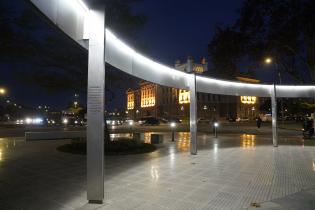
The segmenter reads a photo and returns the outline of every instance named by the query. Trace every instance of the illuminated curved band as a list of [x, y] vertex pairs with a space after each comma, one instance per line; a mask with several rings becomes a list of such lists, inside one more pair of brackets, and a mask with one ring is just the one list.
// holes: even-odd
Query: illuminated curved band
[[[142, 55], [117, 38], [110, 30], [106, 29], [106, 47], [105, 58], [106, 62], [119, 69], [131, 75], [151, 82], [166, 86], [183, 89], [189, 89], [189, 80], [190, 74], [183, 72], [177, 70], [158, 63]], [[88, 17], [89, 9], [81, 0], [52, 0], [48, 1], [42, 0], [30, 0], [42, 12], [56, 25], [77, 42], [87, 49], [88, 47], [84, 40], [89, 38], [88, 30], [91, 24]], [[245, 95], [253, 95], [261, 97], [270, 97], [273, 90], [273, 85], [257, 84], [252, 84], [228, 81], [205, 77], [200, 76], [196, 76], [196, 91], [201, 92], [228, 95], [234, 95], [238, 96]], [[277, 97], [315, 97], [315, 86], [298, 86], [276, 85]]]

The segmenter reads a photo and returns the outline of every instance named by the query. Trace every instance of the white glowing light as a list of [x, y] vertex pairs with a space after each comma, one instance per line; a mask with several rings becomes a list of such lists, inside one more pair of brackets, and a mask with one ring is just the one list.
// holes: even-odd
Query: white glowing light
[[42, 118], [34, 118], [33, 120], [32, 118], [32, 123], [35, 124], [40, 124], [44, 121], [43, 120]]
[[170, 126], [173, 128], [175, 128], [176, 127], [176, 123], [175, 122], [171, 122]]
[[32, 119], [30, 118], [26, 118], [25, 120], [26, 124], [31, 124], [32, 123]]
[[131, 126], [135, 123], [133, 121], [129, 121], [129, 125]]
[[219, 125], [218, 121], [217, 123], [216, 121], [214, 124], [215, 127], [218, 127]]
[[[185, 72], [180, 71], [161, 64], [141, 54], [116, 37], [109, 29], [106, 29], [106, 44], [107, 42], [106, 62], [132, 75], [148, 81], [162, 85], [183, 89], [189, 89], [189, 80], [191, 79], [191, 75]], [[93, 14], [84, 2], [86, 0], [68, 0], [52, 1], [52, 5], [61, 7], [60, 14], [58, 9], [58, 16], [53, 18], [48, 14], [55, 12], [54, 7], [49, 8], [50, 4], [44, 4], [45, 0], [30, 0], [42, 11], [58, 26], [63, 29], [61, 26], [67, 25], [69, 20], [78, 20], [72, 23], [79, 26], [84, 24], [83, 35], [83, 39], [88, 38], [89, 36], [84, 34], [85, 32], [92, 31], [93, 23], [88, 21]], [[245, 95], [250, 95], [260, 97], [270, 97], [273, 92], [273, 85], [253, 84], [234, 82], [196, 76], [196, 83], [197, 91], [208, 93], [228, 95], [236, 95], [240, 96]], [[285, 86], [277, 85], [276, 90], [276, 97], [315, 97], [315, 86]], [[70, 30], [65, 32], [80, 43], [82, 39], [76, 39], [79, 31], [81, 35], [81, 28], [76, 28], [79, 30]], [[264, 62], [272, 64], [274, 62], [271, 57], [267, 57]], [[73, 14], [69, 12], [70, 19], [68, 19], [68, 14], [63, 14], [70, 10], [75, 11]], [[143, 69], [148, 69], [145, 73]], [[97, 30], [103, 30], [101, 27]], [[88, 44], [83, 46], [87, 48]]]
[[68, 119], [64, 118], [66, 119], [63, 119], [63, 123], [66, 124], [68, 124]]
[[89, 9], [82, 0], [76, 0], [76, 1], [82, 9], [86, 12], [90, 11], [89, 10]]

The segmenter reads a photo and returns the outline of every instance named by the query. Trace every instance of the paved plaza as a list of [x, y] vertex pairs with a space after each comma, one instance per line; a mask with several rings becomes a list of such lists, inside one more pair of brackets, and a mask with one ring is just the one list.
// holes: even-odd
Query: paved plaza
[[159, 146], [157, 151], [149, 154], [118, 156], [110, 156], [105, 158], [105, 201], [103, 205], [95, 205], [87, 204], [86, 195], [86, 156], [63, 153], [56, 150], [57, 146], [67, 143], [69, 140], [25, 142], [23, 138], [0, 138], [0, 209], [108, 209], [112, 210], [135, 209], [177, 209], [181, 210], [190, 209], [301, 209], [313, 209], [315, 182], [315, 147], [304, 145], [302, 139], [298, 136], [289, 136], [282, 138], [282, 142], [278, 148], [272, 147], [270, 135], [241, 135], [237, 134], [221, 135], [216, 139], [210, 135], [200, 133], [198, 137], [199, 148], [198, 155], [192, 156], [189, 152], [189, 133], [176, 133], [176, 142], [170, 142], [170, 135], [165, 134], [165, 143]]

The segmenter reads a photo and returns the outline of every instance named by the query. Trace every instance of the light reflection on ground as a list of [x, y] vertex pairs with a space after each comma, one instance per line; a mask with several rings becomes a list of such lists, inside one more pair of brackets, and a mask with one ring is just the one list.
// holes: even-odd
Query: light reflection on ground
[[189, 151], [190, 145], [190, 133], [188, 132], [179, 132], [177, 138], [176, 145], [179, 151]]
[[9, 137], [11, 138], [0, 138], [0, 162], [4, 160], [5, 157], [8, 152], [9, 151], [13, 149], [17, 146], [17, 142], [21, 143], [19, 144], [23, 144], [26, 143], [22, 140], [25, 138], [15, 138]]
[[248, 134], [243, 134], [240, 136], [242, 149], [254, 149], [256, 145], [256, 135]]
[[[171, 203], [184, 203], [183, 197], [191, 203], [198, 199], [197, 204], [188, 209], [210, 209], [215, 205], [222, 205], [222, 209], [245, 209], [253, 202], [259, 202], [285, 196], [306, 188], [313, 189], [315, 185], [315, 147], [306, 146], [315, 140], [304, 140], [296, 136], [281, 138], [280, 142], [287, 145], [273, 149], [271, 135], [233, 134], [228, 135], [220, 134], [217, 139], [211, 134], [199, 133], [198, 138], [198, 155], [194, 156], [189, 155], [190, 132], [176, 132], [175, 137], [175, 142], [171, 142], [171, 132], [160, 133], [164, 136], [164, 144], [158, 145], [156, 151], [148, 154], [106, 157], [105, 168], [106, 173], [105, 183], [106, 199], [114, 205], [123, 205], [122, 199], [130, 201], [122, 209], [127, 209], [132, 205], [143, 204], [142, 209], [155, 209], [151, 207], [162, 205], [165, 210]], [[30, 209], [36, 209], [39, 202], [44, 203], [48, 209], [61, 209], [61, 206], [52, 206], [59, 204], [75, 209], [86, 203], [86, 176], [86, 156], [67, 154], [56, 151], [56, 147], [70, 141], [66, 140], [26, 142], [22, 139], [12, 138], [0, 138], [0, 158], [1, 174], [0, 191], [0, 209], [22, 209], [26, 204], [30, 205]], [[110, 135], [114, 139], [123, 137], [132, 139], [130, 133]], [[151, 131], [143, 134], [144, 142], [150, 143]], [[186, 206], [182, 205], [175, 209], [185, 209]], [[226, 203], [231, 205], [227, 208], [223, 208]], [[107, 209], [116, 209], [110, 205]], [[204, 208], [199, 207], [202, 203]], [[223, 194], [225, 200], [221, 199]], [[1, 206], [4, 202], [5, 208]], [[300, 147], [305, 144], [304, 148]]]

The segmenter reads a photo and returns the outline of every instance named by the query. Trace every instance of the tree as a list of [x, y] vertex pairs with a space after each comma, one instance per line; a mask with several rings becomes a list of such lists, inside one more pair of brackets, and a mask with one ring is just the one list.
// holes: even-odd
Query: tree
[[[86, 92], [87, 70], [87, 52], [66, 37], [61, 33], [48, 26], [44, 19], [40, 18], [33, 8], [21, 0], [17, 0], [13, 4], [4, 1], [0, 1], [0, 25], [1, 29], [0, 38], [0, 56], [1, 62], [24, 62], [29, 65], [25, 65], [26, 70], [16, 72], [16, 77], [23, 83], [37, 86], [50, 92], [54, 92], [70, 90], [77, 92]], [[114, 29], [115, 33], [122, 34], [130, 38], [135, 37], [136, 32], [145, 24], [146, 18], [142, 15], [134, 15], [131, 10], [131, 5], [137, 2], [137, 0], [104, 0], [106, 7], [106, 23], [108, 27]], [[106, 91], [110, 91], [110, 97], [114, 97], [108, 85], [119, 85], [120, 79], [120, 75], [111, 71], [113, 67], [106, 65]], [[105, 123], [105, 144], [109, 146], [108, 141], [110, 140], [108, 130]], [[20, 9], [16, 9], [18, 4]]]
[[[230, 42], [230, 38], [218, 31], [212, 40], [214, 46], [220, 46], [219, 50], [214, 51], [209, 50], [210, 56], [215, 68], [219, 69], [225, 63], [236, 63], [234, 66], [237, 66], [244, 58], [247, 63], [253, 63], [257, 66], [260, 66], [264, 56], [272, 56], [277, 63], [281, 71], [286, 73], [300, 83], [315, 82], [315, 28], [314, 24], [315, 18], [315, 1], [309, 0], [245, 0], [241, 8], [239, 17], [232, 27], [228, 27], [221, 30], [221, 31], [234, 29], [230, 34], [238, 34], [242, 37], [245, 37], [245, 42], [236, 43], [234, 47], [242, 49], [241, 55], [238, 51], [231, 50], [231, 45], [221, 45], [217, 42]], [[219, 60], [221, 52], [227, 52], [230, 54], [223, 60]], [[311, 81], [308, 80], [308, 77], [303, 76], [303, 71], [310, 75]], [[239, 71], [237, 69], [231, 71]]]
[[[87, 68], [87, 52], [66, 37], [61, 33], [48, 26], [44, 19], [40, 18], [31, 5], [19, 0], [14, 4], [2, 1], [0, 3], [0, 23], [1, 29], [0, 38], [0, 53], [2, 62], [24, 62], [29, 65], [25, 65], [26, 70], [17, 71], [16, 76], [21, 82], [43, 88], [49, 92], [54, 92], [70, 90], [82, 92], [86, 92]], [[136, 32], [145, 24], [146, 18], [142, 15], [136, 15], [131, 12], [131, 5], [137, 2], [137, 0], [129, 0], [125, 1], [119, 0], [106, 0], [106, 22], [107, 26], [114, 29], [115, 33], [124, 34], [130, 38], [135, 37]], [[111, 84], [120, 81], [118, 75], [110, 71], [106, 71], [106, 78], [110, 78]], [[110, 65], [106, 68], [112, 68]], [[107, 91], [110, 88], [106, 87]], [[15, 4], [19, 5], [17, 8]]]
[[216, 76], [226, 79], [230, 79], [234, 78], [236, 73], [238, 70], [238, 64], [244, 53], [246, 38], [240, 33], [236, 31], [229, 27], [225, 28], [217, 27], [215, 35], [208, 46], [208, 51], [212, 60], [212, 62], [215, 68], [214, 70]]

